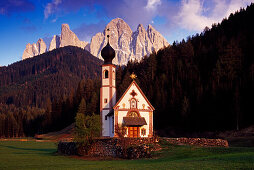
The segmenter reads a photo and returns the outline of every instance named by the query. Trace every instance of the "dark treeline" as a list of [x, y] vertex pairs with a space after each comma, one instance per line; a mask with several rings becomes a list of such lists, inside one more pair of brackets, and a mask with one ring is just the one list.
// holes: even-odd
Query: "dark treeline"
[[59, 48], [41, 55], [15, 63], [7, 67], [0, 67], [0, 103], [13, 104], [18, 107], [29, 106], [45, 108], [47, 99], [50, 98], [51, 101], [58, 99], [61, 97], [68, 96], [75, 91], [80, 80], [88, 78], [93, 79], [99, 77], [101, 70], [100, 66], [102, 61], [96, 58], [86, 51], [80, 48], [68, 46], [69, 47]]
[[[146, 57], [140, 62], [131, 62], [125, 67], [118, 67], [116, 76], [117, 96], [118, 100], [131, 82], [130, 75], [133, 71], [138, 76], [136, 80], [155, 108], [154, 117], [154, 126], [160, 135], [169, 135], [174, 136], [183, 135], [179, 132], [190, 132], [219, 131], [243, 128], [254, 124], [254, 99], [254, 37], [252, 19], [254, 15], [254, 5], [250, 5], [246, 10], [242, 9], [219, 24], [214, 24], [211, 29], [207, 28], [199, 35], [192, 36], [181, 42], [175, 42], [169, 47], [163, 49]], [[94, 57], [85, 60], [84, 53], [88, 56], [87, 52], [75, 47], [66, 47], [47, 53], [44, 57], [40, 56], [34, 58], [40, 62], [34, 68], [43, 68], [36, 72], [33, 68], [33, 58], [0, 69], [1, 86], [0, 91], [0, 102], [5, 109], [0, 110], [0, 129], [2, 137], [23, 136], [30, 136], [36, 133], [43, 133], [60, 129], [74, 122], [74, 118], [81, 100], [85, 99], [86, 114], [99, 113], [100, 66], [102, 62]], [[51, 61], [51, 66], [47, 66], [47, 60]]]
[[81, 80], [78, 84], [77, 90], [73, 93], [72, 93], [67, 97], [61, 98], [52, 102], [48, 97], [45, 109], [41, 109], [36, 107], [28, 107], [30, 106], [22, 107], [17, 107], [11, 103], [10, 105], [4, 104], [0, 104], [0, 137], [13, 137], [34, 136], [35, 134], [39, 134], [62, 129], [74, 122], [74, 118], [75, 118], [78, 107], [83, 98], [85, 102], [84, 106], [85, 104], [86, 115], [90, 115], [93, 113], [99, 114], [99, 91], [101, 84], [99, 79], [87, 79], [85, 80]]
[[5, 137], [9, 138], [12, 137], [16, 137], [31, 136], [37, 133], [39, 127], [38, 125], [41, 121], [46, 110], [33, 107], [29, 107], [29, 106], [22, 108], [18, 108], [14, 105], [10, 105], [0, 104], [0, 138]]
[[[74, 121], [75, 112], [80, 101], [80, 96], [86, 98], [89, 107], [91, 108], [90, 101], [94, 102], [95, 98], [100, 95], [89, 92], [87, 91], [90, 90], [96, 91], [95, 87], [100, 88], [96, 84], [100, 76], [101, 70], [100, 66], [102, 61], [96, 58], [86, 51], [80, 48], [68, 46], [63, 48], [56, 49], [41, 55], [15, 63], [7, 67], [0, 67], [0, 119], [1, 123], [0, 130], [1, 132], [0, 137], [32, 136], [36, 133], [42, 133], [55, 130], [58, 130], [68, 125]], [[86, 87], [86, 89], [81, 90], [82, 95], [79, 94], [77, 88], [82, 89], [79, 84], [82, 84], [83, 88]], [[82, 79], [86, 79], [86, 83], [83, 82]], [[11, 128], [15, 129], [13, 131], [9, 130]], [[86, 91], [86, 95], [84, 96], [84, 91]]]
[[254, 15], [254, 5], [250, 5], [246, 10], [242, 9], [240, 11], [230, 15], [228, 19], [224, 19], [221, 24], [214, 24], [211, 29], [207, 28], [200, 35], [196, 35], [188, 38], [179, 43], [175, 42], [172, 46], [161, 50], [151, 55], [139, 63], [129, 63], [127, 67], [119, 72], [121, 79], [118, 88], [119, 94], [130, 82], [126, 82], [131, 72], [136, 72], [139, 84], [156, 109], [154, 114], [155, 128], [161, 132], [164, 130], [170, 133], [170, 129], [198, 132], [207, 131], [217, 131], [242, 128], [254, 124], [254, 102], [253, 98], [254, 94], [254, 26], [252, 22]]

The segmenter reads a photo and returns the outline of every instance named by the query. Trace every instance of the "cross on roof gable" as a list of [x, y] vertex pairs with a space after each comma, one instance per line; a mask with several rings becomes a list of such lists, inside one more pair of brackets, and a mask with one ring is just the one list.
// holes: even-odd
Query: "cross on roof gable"
[[132, 97], [136, 96], [139, 97], [138, 94], [138, 92], [141, 94], [141, 95], [145, 100], [149, 106], [152, 110], [156, 110], [154, 108], [149, 101], [141, 89], [135, 81], [134, 79], [132, 82], [121, 97], [113, 108], [113, 109], [117, 109], [116, 108], [120, 103], [123, 99], [126, 94], [127, 96], [127, 93], [133, 85], [138, 89], [136, 90], [139, 90], [137, 91], [139, 92], [134, 91], [136, 93], [135, 96], [133, 92], [132, 90], [128, 93], [133, 93], [129, 95], [134, 95], [134, 96]]

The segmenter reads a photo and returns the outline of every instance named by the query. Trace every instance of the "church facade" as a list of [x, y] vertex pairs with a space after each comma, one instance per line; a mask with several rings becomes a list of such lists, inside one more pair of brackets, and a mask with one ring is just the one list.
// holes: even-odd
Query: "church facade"
[[136, 75], [132, 74], [133, 81], [132, 82], [118, 101], [116, 103], [116, 66], [111, 62], [115, 56], [115, 50], [110, 46], [109, 41], [109, 35], [108, 37], [108, 42], [106, 46], [102, 49], [101, 54], [104, 59], [104, 63], [102, 66], [102, 83], [100, 91], [100, 112], [102, 128], [101, 135], [103, 137], [118, 137], [118, 133], [116, 131], [117, 126], [123, 127], [125, 137], [153, 137], [153, 114], [154, 108], [144, 94], [141, 89], [135, 81], [135, 76]]

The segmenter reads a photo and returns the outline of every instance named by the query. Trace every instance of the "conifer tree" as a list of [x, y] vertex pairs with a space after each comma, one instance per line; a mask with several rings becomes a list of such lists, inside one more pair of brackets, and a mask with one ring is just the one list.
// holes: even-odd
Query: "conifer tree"
[[84, 98], [82, 98], [80, 104], [79, 103], [78, 113], [84, 114], [85, 116], [86, 110], [86, 102]]

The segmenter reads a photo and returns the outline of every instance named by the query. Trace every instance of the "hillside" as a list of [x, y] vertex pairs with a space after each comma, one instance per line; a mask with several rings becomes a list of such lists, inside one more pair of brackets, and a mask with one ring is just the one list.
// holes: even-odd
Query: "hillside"
[[197, 134], [207, 131], [213, 131], [236, 130], [253, 125], [254, 115], [254, 102], [253, 98], [254, 94], [254, 29], [252, 22], [254, 14], [254, 3], [252, 5], [235, 13], [230, 15], [228, 19], [224, 19], [221, 23], [213, 25], [211, 29], [207, 28], [200, 34], [188, 38], [179, 42], [174, 42], [172, 46], [162, 49], [146, 58], [140, 63], [129, 63], [126, 68], [122, 70], [118, 70], [118, 76], [121, 77], [117, 84], [120, 84], [117, 89], [119, 95], [128, 85], [128, 76], [134, 71], [137, 75], [139, 84], [155, 108], [154, 119], [154, 125], [161, 136], [174, 136], [176, 137], [187, 134]]
[[61, 97], [68, 96], [76, 90], [77, 86], [81, 79], [95, 79], [100, 77], [100, 66], [103, 62], [96, 58], [86, 51], [78, 47], [66, 46], [68, 47], [59, 48], [41, 55], [21, 61], [5, 67], [0, 67], [0, 103], [13, 104], [16, 106], [27, 106], [45, 107], [47, 99], [53, 100], [57, 100]]

